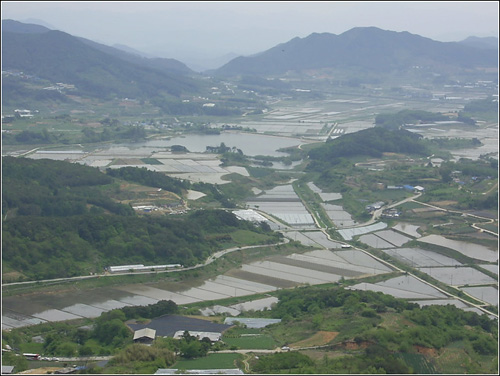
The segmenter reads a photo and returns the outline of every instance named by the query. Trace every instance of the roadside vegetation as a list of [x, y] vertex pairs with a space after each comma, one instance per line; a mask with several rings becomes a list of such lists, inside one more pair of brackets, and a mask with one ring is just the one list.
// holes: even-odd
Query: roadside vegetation
[[[87, 373], [150, 373], [160, 368], [195, 369], [234, 367], [241, 362], [243, 356], [235, 354], [208, 354], [226, 349], [252, 349], [256, 355], [260, 350], [286, 346], [291, 350], [248, 358], [251, 372], [268, 373], [419, 373], [426, 368], [438, 374], [460, 369], [463, 373], [491, 373], [495, 368], [495, 361], [498, 348], [498, 327], [488, 316], [462, 310], [450, 305], [420, 307], [416, 304], [381, 293], [347, 290], [336, 284], [331, 286], [300, 287], [290, 290], [280, 290], [275, 293], [279, 300], [274, 308], [258, 312], [246, 312], [245, 317], [281, 318], [282, 322], [260, 329], [250, 329], [238, 324], [224, 333], [222, 341], [212, 344], [206, 339], [198, 340], [187, 333], [179, 340], [168, 338], [157, 338], [151, 347], [132, 343], [132, 333], [125, 324], [131, 319], [141, 321], [168, 314], [176, 314], [181, 308], [171, 301], [162, 301], [148, 306], [128, 307], [103, 313], [99, 318], [37, 325], [2, 332], [2, 342], [21, 352], [35, 352], [47, 355], [65, 356], [114, 355], [113, 359], [103, 368], [91, 363]], [[454, 362], [445, 359], [449, 353], [459, 351], [461, 360]], [[308, 349], [316, 347], [322, 356], [311, 356]], [[25, 368], [27, 364], [21, 360], [17, 366]], [[43, 340], [35, 342], [35, 337]]]

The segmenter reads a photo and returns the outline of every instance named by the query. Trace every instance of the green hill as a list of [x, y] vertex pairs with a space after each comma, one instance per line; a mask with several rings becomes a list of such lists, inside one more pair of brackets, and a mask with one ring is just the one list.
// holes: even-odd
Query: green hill
[[380, 127], [374, 127], [354, 133], [344, 135], [338, 138], [328, 140], [324, 145], [312, 150], [307, 154], [312, 161], [311, 168], [315, 166], [333, 166], [339, 158], [345, 158], [357, 156], [381, 157], [384, 152], [402, 153], [422, 155], [426, 155], [428, 152], [427, 148], [419, 141], [421, 136], [406, 130], [390, 130]]
[[7, 28], [2, 31], [2, 69], [16, 71], [55, 83], [59, 82], [75, 85], [78, 93], [99, 98], [117, 97], [124, 97], [143, 98], [164, 95], [177, 97], [184, 93], [197, 93], [201, 85], [197, 81], [185, 75], [178, 74], [181, 68], [177, 65], [177, 69], [169, 72], [161, 62], [130, 58], [124, 60], [124, 53], [118, 52], [111, 54], [112, 48], [95, 48], [95, 44], [83, 41], [64, 32], [51, 30], [43, 32], [39, 29], [34, 32], [12, 32]]
[[301, 71], [313, 69], [330, 68], [346, 71], [360, 71], [376, 73], [385, 73], [411, 70], [415, 65], [436, 71], [443, 71], [448, 72], [459, 69], [473, 69], [477, 67], [496, 67], [499, 61], [496, 50], [481, 49], [454, 42], [445, 43], [436, 41], [406, 32], [396, 32], [383, 30], [373, 27], [357, 27], [339, 35], [324, 33], [314, 33], [304, 38], [295, 38], [256, 55], [236, 58], [214, 72], [221, 76], [261, 74], [283, 74], [289, 71]]
[[[244, 245], [230, 237], [234, 231], [250, 231], [264, 243], [274, 239], [274, 233], [255, 226], [249, 222], [238, 220], [232, 213], [221, 210], [202, 210], [182, 217], [150, 216], [139, 217], [131, 207], [112, 200], [106, 192], [112, 191], [118, 184], [116, 179], [92, 167], [59, 161], [4, 157], [2, 161], [2, 186], [3, 190], [2, 211], [2, 277], [13, 271], [23, 279], [41, 279], [87, 275], [91, 272], [101, 272], [105, 266], [142, 263], [146, 265], [175, 264], [191, 266], [203, 261], [211, 254], [231, 244]], [[142, 176], [127, 170], [122, 176], [127, 179], [148, 181], [152, 184], [170, 187], [174, 190], [185, 187], [183, 183], [152, 177], [148, 174]]]

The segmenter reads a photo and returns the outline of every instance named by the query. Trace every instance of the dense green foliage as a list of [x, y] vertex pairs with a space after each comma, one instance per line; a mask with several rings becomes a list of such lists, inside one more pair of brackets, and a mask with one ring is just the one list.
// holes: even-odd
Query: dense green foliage
[[27, 159], [23, 158], [2, 157], [2, 178], [3, 186], [2, 209], [5, 214], [10, 210], [17, 209], [17, 215], [26, 216], [67, 216], [87, 214], [97, 209], [104, 210], [120, 215], [129, 216], [134, 214], [133, 208], [115, 202], [103, 194], [99, 187], [112, 183], [114, 179], [102, 173], [96, 168], [60, 161]]
[[161, 300], [156, 303], [145, 306], [125, 306], [120, 309], [124, 314], [127, 320], [131, 319], [146, 318], [152, 318], [159, 317], [163, 315], [172, 314], [178, 313], [178, 307], [176, 303], [170, 300], [166, 301], [165, 300]]
[[402, 110], [395, 114], [378, 114], [375, 118], [375, 125], [389, 129], [398, 129], [402, 126], [408, 124], [429, 123], [427, 122], [444, 121], [449, 120], [449, 117], [439, 113], [436, 113], [419, 110]]
[[265, 232], [245, 221], [239, 221], [231, 212], [207, 210], [193, 213], [181, 221], [163, 217], [159, 218], [111, 215], [77, 215], [69, 217], [54, 217], [26, 216], [9, 219], [3, 223], [3, 246], [2, 261], [16, 270], [22, 270], [24, 274], [31, 278], [38, 279], [75, 276], [92, 272], [100, 272], [104, 266], [141, 263], [148, 264], [181, 264], [185, 266], [192, 266], [203, 260], [221, 247], [221, 242], [227, 241], [226, 237], [209, 236], [212, 234], [226, 234], [241, 228], [255, 232]]
[[[104, 194], [102, 187], [114, 182], [111, 176], [101, 173], [98, 169], [66, 162], [5, 157], [3, 162], [3, 211], [7, 215], [3, 218], [2, 259], [4, 265], [21, 272], [29, 279], [39, 279], [76, 276], [102, 271], [105, 266], [140, 263], [147, 264], [179, 264], [190, 266], [199, 263], [232, 238], [228, 234], [234, 231], [243, 230], [263, 234], [270, 231], [245, 221], [239, 221], [231, 212], [212, 210], [194, 212], [183, 219], [138, 217], [130, 206], [116, 203]], [[140, 169], [125, 169], [120, 175], [149, 184], [180, 190], [183, 185], [167, 177]], [[225, 197], [216, 189], [211, 188], [220, 200]]]
[[488, 98], [480, 100], [471, 101], [464, 105], [463, 112], [473, 115], [482, 114], [496, 114], [498, 117], [498, 102], [492, 97], [488, 97]]
[[283, 290], [278, 292], [279, 301], [276, 306], [272, 311], [272, 316], [287, 321], [308, 315], [312, 312], [316, 313], [320, 310], [327, 308], [343, 307], [343, 311], [348, 314], [362, 313], [362, 308], [367, 305], [371, 306], [379, 311], [385, 311], [388, 307], [400, 312], [417, 308], [417, 304], [408, 302], [401, 299], [397, 299], [389, 295], [368, 291], [353, 291], [340, 288], [325, 289], [311, 288], [299, 288], [291, 290]]
[[310, 170], [321, 171], [338, 163], [340, 163], [339, 159], [356, 156], [381, 157], [384, 152], [404, 153], [409, 154], [426, 155], [428, 151], [424, 144], [420, 140], [420, 136], [405, 130], [390, 130], [380, 127], [376, 127], [360, 131], [355, 133], [347, 134], [335, 139], [330, 139], [323, 145], [310, 151], [308, 155], [312, 161], [309, 167]]
[[[347, 342], [365, 346], [365, 351], [355, 351], [349, 355], [329, 357], [314, 362], [304, 355], [297, 356], [297, 352], [262, 356], [251, 369], [263, 373], [315, 373], [319, 374], [356, 373], [414, 373], [415, 359], [408, 355], [417, 354], [417, 347], [440, 349], [462, 340], [470, 356], [474, 358], [497, 355], [498, 349], [498, 325], [486, 315], [481, 315], [451, 306], [432, 305], [421, 308], [417, 305], [379, 292], [345, 290], [339, 287], [326, 289], [317, 287], [304, 287], [291, 290], [278, 291], [279, 303], [270, 311], [261, 314], [283, 319], [282, 323], [275, 325], [268, 331], [287, 343], [297, 330], [307, 331], [312, 334], [319, 330], [340, 332], [330, 346], [332, 350], [343, 346]], [[432, 365], [427, 365], [420, 360], [419, 367], [435, 370]], [[393, 321], [394, 320], [404, 322], [404, 326]], [[300, 361], [291, 360], [295, 355]]]

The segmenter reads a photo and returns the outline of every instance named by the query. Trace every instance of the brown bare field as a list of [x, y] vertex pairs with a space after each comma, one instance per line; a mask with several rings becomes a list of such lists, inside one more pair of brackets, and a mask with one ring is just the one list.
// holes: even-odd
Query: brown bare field
[[320, 346], [325, 345], [331, 342], [340, 332], [323, 331], [319, 331], [309, 338], [300, 341], [290, 345], [290, 347], [297, 348], [303, 347]]

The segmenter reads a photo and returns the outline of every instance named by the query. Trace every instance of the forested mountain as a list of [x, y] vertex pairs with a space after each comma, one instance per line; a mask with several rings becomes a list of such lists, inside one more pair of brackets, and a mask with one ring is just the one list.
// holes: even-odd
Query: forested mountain
[[481, 67], [496, 67], [498, 63], [497, 51], [476, 48], [454, 42], [443, 43], [406, 32], [385, 31], [374, 27], [357, 27], [338, 35], [327, 33], [314, 33], [304, 38], [295, 38], [259, 54], [247, 57], [237, 57], [214, 72], [218, 75], [225, 76], [248, 74], [283, 74], [289, 71], [302, 71], [310, 69], [329, 68], [368, 71], [376, 73], [381, 73], [395, 71], [405, 71], [415, 66], [427, 67], [438, 70], [444, 70]]
[[146, 59], [81, 38], [75, 37], [60, 31], [50, 30], [38, 25], [26, 25], [10, 20], [2, 21], [2, 70], [21, 71], [29, 75], [55, 82], [75, 85], [79, 93], [102, 98], [118, 95], [136, 98], [156, 96], [162, 94], [177, 96], [183, 93], [193, 93], [199, 90], [199, 82], [178, 72], [190, 73], [189, 69], [183, 64], [172, 59]]
[[[102, 271], [105, 266], [142, 263], [146, 265], [179, 264], [190, 266], [203, 261], [213, 252], [222, 248], [222, 244], [230, 240], [232, 231], [243, 230], [261, 234], [268, 239], [276, 237], [272, 232], [236, 218], [234, 214], [221, 210], [206, 210], [194, 212], [182, 218], [162, 217], [139, 217], [130, 206], [113, 201], [105, 192], [111, 190], [116, 179], [101, 172], [96, 168], [60, 161], [5, 157], [2, 161], [2, 273], [13, 271], [20, 273], [25, 279], [40, 279], [87, 275], [91, 272]], [[129, 169], [123, 172], [123, 178], [148, 181], [156, 186], [167, 186], [177, 189], [183, 186], [181, 182], [176, 186], [173, 178], [155, 179], [149, 174], [141, 175], [139, 170], [135, 173]]]

